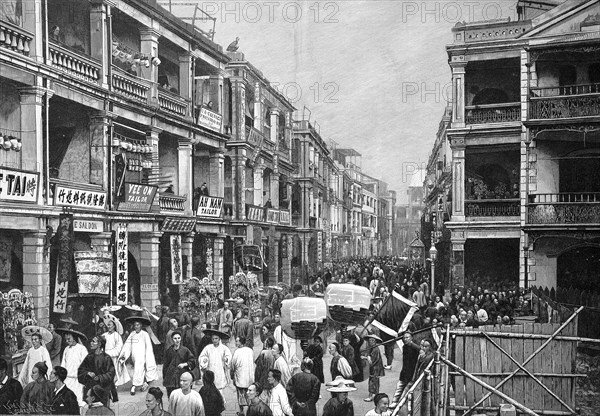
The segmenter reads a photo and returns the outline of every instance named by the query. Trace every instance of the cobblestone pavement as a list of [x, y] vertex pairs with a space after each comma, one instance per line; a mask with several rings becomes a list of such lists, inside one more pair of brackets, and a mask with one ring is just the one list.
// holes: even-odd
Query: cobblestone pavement
[[[135, 396], [131, 396], [129, 392], [131, 386], [129, 382], [128, 384], [119, 387], [119, 402], [112, 405], [112, 408], [118, 416], [137, 416], [145, 410], [145, 397], [146, 393], [138, 391]], [[401, 357], [398, 348], [396, 348], [394, 361], [392, 366], [392, 370], [386, 370], [386, 375], [381, 380], [381, 384], [380, 391], [386, 393], [391, 397], [397, 382], [401, 365]], [[353, 402], [356, 416], [361, 416], [374, 407], [373, 403], [364, 402], [363, 399], [368, 396], [367, 389], [367, 381], [357, 383], [357, 391], [350, 393], [350, 398]], [[226, 409], [222, 416], [235, 416], [238, 409], [235, 387], [231, 383], [224, 391], [224, 395], [226, 402]], [[322, 414], [322, 408], [330, 396], [323, 385], [321, 388], [321, 398], [317, 404], [318, 414]], [[332, 356], [326, 353], [324, 357], [324, 370], [326, 382], [331, 379], [329, 368]], [[166, 391], [162, 386], [162, 365], [159, 366], [160, 379], [151, 385], [160, 386], [165, 394], [164, 402], [165, 409], [168, 409], [168, 401], [166, 398]], [[257, 337], [254, 348], [255, 356], [260, 352], [262, 345]], [[232, 341], [229, 345], [233, 352], [235, 348]], [[384, 357], [382, 346], [380, 354]], [[193, 388], [199, 390], [199, 384]]]

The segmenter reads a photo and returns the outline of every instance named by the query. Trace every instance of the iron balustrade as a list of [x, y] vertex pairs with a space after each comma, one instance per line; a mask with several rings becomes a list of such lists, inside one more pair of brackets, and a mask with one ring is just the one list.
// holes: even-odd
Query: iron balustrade
[[490, 199], [486, 200], [482, 199], [483, 200], [465, 200], [465, 208], [466, 216], [471, 217], [511, 217], [520, 215], [520, 199]]
[[535, 194], [529, 195], [529, 200], [527, 212], [527, 224], [595, 224], [600, 223], [600, 193], [545, 193], [543, 194]]
[[469, 106], [465, 106], [465, 114], [466, 124], [482, 124], [519, 121], [521, 118], [521, 107], [520, 103], [502, 103], [500, 104], [493, 104]]
[[131, 75], [121, 70], [115, 66], [113, 66], [112, 81], [113, 90], [126, 97], [137, 101], [146, 104], [148, 103], [148, 98], [151, 87], [150, 83], [147, 81], [138, 77]]
[[591, 117], [600, 115], [600, 83], [586, 84], [552, 87], [536, 88], [530, 88], [530, 108], [529, 119], [559, 119], [583, 117]]

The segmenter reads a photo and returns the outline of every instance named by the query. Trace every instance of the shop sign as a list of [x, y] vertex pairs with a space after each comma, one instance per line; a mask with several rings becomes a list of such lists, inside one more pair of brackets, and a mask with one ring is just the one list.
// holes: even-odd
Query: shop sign
[[74, 237], [73, 224], [73, 214], [61, 214], [59, 217], [59, 226], [57, 232], [59, 241], [58, 262], [58, 276], [57, 278], [59, 282], [67, 282], [71, 280], [72, 261], [73, 255], [73, 241]]
[[104, 251], [78, 251], [74, 253], [76, 269], [78, 277], [79, 295], [88, 295], [92, 296], [103, 295], [108, 296], [112, 274], [112, 253]]
[[126, 305], [128, 302], [128, 232], [126, 224], [118, 224], [115, 238], [116, 270], [117, 275], [116, 286], [116, 290], [115, 294], [117, 299], [117, 305]]
[[289, 211], [285, 211], [283, 210], [281, 211], [280, 212], [280, 223], [283, 224], [289, 225], [290, 223], [290, 215]]
[[35, 172], [26, 172], [12, 169], [0, 168], [0, 201], [36, 203], [39, 185], [39, 173]]
[[196, 223], [194, 219], [167, 218], [163, 222], [161, 226], [161, 231], [166, 232], [190, 232], [194, 231]]
[[174, 234], [170, 236], [171, 261], [172, 284], [183, 284], [182, 257], [181, 234]]
[[81, 220], [75, 219], [73, 222], [75, 232], [79, 232], [98, 233], [104, 232], [104, 225], [103, 221], [85, 220]]
[[248, 220], [253, 221], [264, 222], [264, 215], [265, 211], [263, 207], [261, 207], [250, 205], [246, 205], [247, 209], [247, 218]]
[[54, 206], [63, 206], [73, 208], [82, 208], [100, 210], [106, 210], [106, 192], [89, 191], [58, 185], [56, 185], [54, 192]]
[[275, 209], [267, 209], [267, 216], [266, 221], [270, 223], [279, 223], [280, 219], [280, 211]]
[[141, 287], [141, 292], [158, 292], [158, 284], [154, 283], [156, 284], [142, 284]]
[[60, 282], [58, 276], [58, 269], [55, 281], [55, 288], [53, 302], [53, 312], [56, 313], [62, 314], [66, 313], [66, 309], [68, 292], [68, 281], [64, 282]]
[[317, 262], [322, 262], [323, 247], [322, 246], [323, 235], [322, 231], [318, 231], [317, 234]]
[[200, 113], [198, 117], [197, 123], [200, 125], [217, 132], [221, 132], [222, 120], [222, 116], [219, 114], [209, 110], [205, 108], [201, 108]]
[[199, 202], [197, 212], [197, 216], [202, 217], [208, 217], [217, 218], [221, 217], [222, 210], [223, 204], [223, 198], [211, 197], [205, 196], [201, 196]]
[[158, 188], [157, 186], [148, 185], [131, 183], [125, 183], [125, 187], [124, 200], [120, 202], [117, 209], [118, 211], [141, 212], [149, 212], [151, 208], [154, 198]]

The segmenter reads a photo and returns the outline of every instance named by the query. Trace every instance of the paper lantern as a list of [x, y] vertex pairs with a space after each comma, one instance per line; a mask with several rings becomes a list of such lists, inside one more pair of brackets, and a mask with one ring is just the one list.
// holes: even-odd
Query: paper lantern
[[296, 339], [310, 339], [317, 334], [322, 331], [325, 326], [327, 317], [327, 308], [324, 300], [320, 298], [300, 297], [292, 299], [283, 300], [281, 310], [281, 325], [284, 332], [289, 336]]
[[371, 302], [371, 295], [369, 289], [365, 287], [352, 284], [331, 284], [327, 286], [325, 293], [325, 300], [329, 317], [333, 320], [342, 324], [349, 325], [357, 325], [365, 322]]

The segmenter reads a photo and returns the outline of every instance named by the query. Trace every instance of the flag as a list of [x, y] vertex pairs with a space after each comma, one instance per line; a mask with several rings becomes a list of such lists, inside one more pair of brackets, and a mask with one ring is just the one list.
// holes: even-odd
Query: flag
[[[407, 329], [410, 322], [414, 314], [418, 309], [417, 304], [405, 298], [395, 291], [392, 291], [391, 295], [385, 301], [372, 323], [372, 325], [379, 329], [383, 340], [390, 339], [397, 337], [399, 333]], [[397, 343], [402, 348], [401, 342]]]

